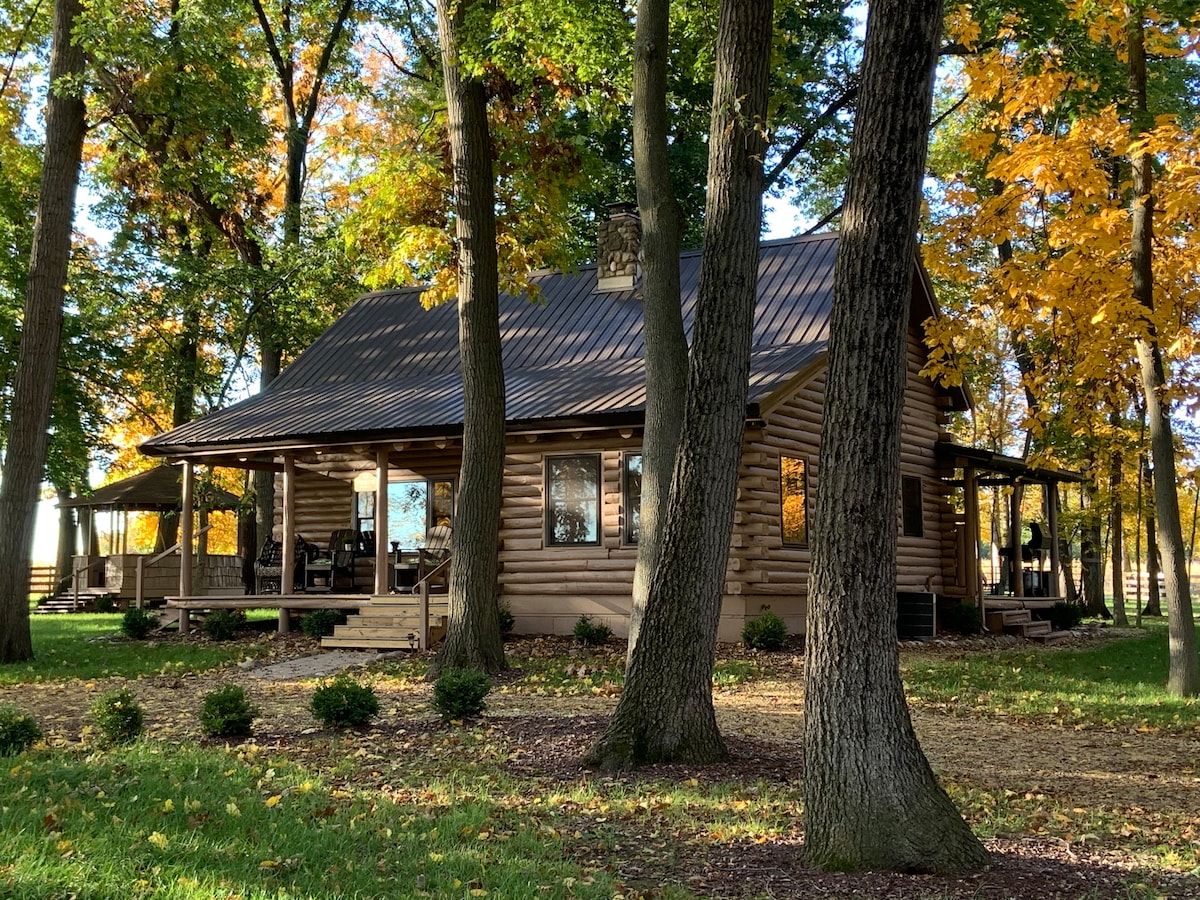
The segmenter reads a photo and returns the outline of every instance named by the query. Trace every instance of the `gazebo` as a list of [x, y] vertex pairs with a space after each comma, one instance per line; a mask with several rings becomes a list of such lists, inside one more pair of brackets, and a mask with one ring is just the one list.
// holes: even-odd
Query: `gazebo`
[[[77, 597], [111, 596], [115, 599], [140, 603], [146, 599], [161, 599], [180, 590], [182, 571], [180, 561], [184, 543], [190, 559], [193, 534], [190, 518], [191, 511], [233, 510], [239, 507], [241, 498], [209, 482], [197, 486], [184, 467], [162, 465], [101, 487], [90, 494], [61, 501], [58, 506], [80, 510], [84, 535], [82, 552], [73, 557], [72, 590]], [[185, 510], [190, 514], [180, 517], [181, 540], [153, 556], [128, 551], [129, 513], [151, 511], [161, 516]], [[214, 555], [200, 552], [195, 567], [197, 587], [228, 589], [242, 584], [241, 555]], [[109, 545], [105, 554], [92, 553], [97, 513], [108, 512], [111, 518]]]

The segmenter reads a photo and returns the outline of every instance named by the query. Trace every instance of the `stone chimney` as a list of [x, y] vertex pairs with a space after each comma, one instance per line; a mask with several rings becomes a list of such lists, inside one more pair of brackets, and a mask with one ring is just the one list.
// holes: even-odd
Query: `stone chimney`
[[641, 227], [636, 205], [632, 203], [614, 203], [607, 205], [609, 218], [599, 223], [597, 239], [597, 291], [602, 292], [626, 291], [634, 288], [638, 279], [641, 232]]

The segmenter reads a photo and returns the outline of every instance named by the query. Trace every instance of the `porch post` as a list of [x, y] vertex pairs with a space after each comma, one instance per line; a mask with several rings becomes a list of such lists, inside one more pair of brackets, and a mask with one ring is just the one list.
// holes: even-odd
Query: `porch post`
[[194, 468], [190, 461], [184, 460], [183, 465], [180, 528], [180, 579], [179, 592], [182, 598], [190, 597], [193, 593], [192, 576], [193, 513], [194, 501]]
[[376, 454], [376, 473], [377, 483], [375, 501], [375, 580], [374, 591], [376, 595], [386, 595], [389, 589], [388, 517], [387, 495], [388, 491], [389, 453], [387, 448], [378, 448]]
[[980, 563], [979, 559], [980, 537], [979, 530], [980, 526], [977, 470], [971, 466], [964, 466], [964, 529], [966, 533], [967, 547], [964, 569], [966, 581], [966, 595], [969, 601], [983, 612], [983, 592], [980, 586]]
[[1024, 596], [1023, 583], [1023, 563], [1021, 555], [1021, 536], [1022, 524], [1020, 504], [1021, 496], [1023, 492], [1021, 483], [1014, 478], [1012, 494], [1010, 500], [1010, 516], [1011, 524], [1010, 547], [1011, 583], [1014, 597], [1020, 598]]
[[1048, 524], [1050, 535], [1050, 573], [1049, 596], [1054, 597], [1060, 596], [1060, 563], [1058, 510], [1059, 502], [1057, 483], [1049, 482], [1044, 485]]
[[[282, 552], [283, 556], [280, 593], [285, 595], [295, 593], [295, 534], [294, 523], [295, 463], [293, 457], [288, 455], [283, 458], [283, 469]], [[280, 622], [282, 631], [283, 611], [281, 610]]]

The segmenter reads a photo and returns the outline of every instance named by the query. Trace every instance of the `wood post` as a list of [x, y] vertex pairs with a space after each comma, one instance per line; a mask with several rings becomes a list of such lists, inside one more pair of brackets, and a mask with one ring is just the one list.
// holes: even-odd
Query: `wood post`
[[1011, 584], [1014, 597], [1020, 598], [1024, 596], [1023, 582], [1023, 568], [1020, 543], [1022, 526], [1021, 509], [1022, 484], [1018, 481], [1014, 480], [1012, 492], [1010, 499], [1010, 520], [1011, 524], [1010, 543]]
[[389, 454], [387, 448], [378, 448], [376, 456], [375, 535], [375, 580], [374, 591], [377, 596], [387, 594], [389, 589], [388, 519], [388, 486]]
[[983, 612], [982, 590], [980, 584], [980, 560], [979, 556], [980, 540], [980, 526], [977, 470], [970, 466], [964, 466], [964, 526], [968, 543], [965, 561], [966, 598]]
[[282, 568], [280, 593], [285, 595], [295, 593], [295, 540], [294, 517], [295, 483], [295, 464], [294, 457], [284, 455], [283, 483]]
[[180, 594], [183, 599], [189, 597], [193, 594], [192, 571], [194, 485], [194, 468], [190, 461], [184, 460], [183, 466], [180, 529]]
[[1057, 483], [1047, 483], [1044, 487], [1050, 536], [1050, 581], [1049, 596], [1056, 597], [1060, 596], [1060, 568], [1061, 564], [1059, 546], [1058, 497]]

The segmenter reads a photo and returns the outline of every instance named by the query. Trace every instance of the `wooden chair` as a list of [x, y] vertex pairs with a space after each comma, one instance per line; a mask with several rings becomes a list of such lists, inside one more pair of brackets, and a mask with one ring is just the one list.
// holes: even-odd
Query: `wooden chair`
[[362, 548], [362, 537], [356, 529], [338, 529], [331, 533], [329, 544], [329, 555], [332, 562], [331, 587], [335, 590], [343, 589], [349, 592], [355, 592], [354, 563]]
[[436, 585], [442, 591], [448, 591], [449, 566], [442, 565], [449, 560], [451, 554], [452, 530], [449, 525], [438, 525], [430, 528], [426, 534], [425, 545], [419, 551], [417, 582], [418, 586], [428, 577], [431, 591]]

